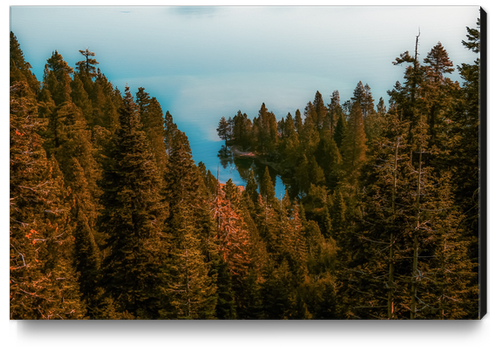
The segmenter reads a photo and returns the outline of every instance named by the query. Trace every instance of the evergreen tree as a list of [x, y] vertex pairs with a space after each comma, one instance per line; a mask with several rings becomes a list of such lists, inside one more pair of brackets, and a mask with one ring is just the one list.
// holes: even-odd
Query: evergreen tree
[[227, 146], [228, 142], [226, 142], [230, 139], [231, 133], [231, 127], [229, 123], [224, 116], [220, 119], [220, 121], [217, 129], [218, 135], [222, 140], [225, 140], [225, 146]]
[[218, 267], [219, 266], [217, 282], [217, 293], [216, 314], [216, 318], [221, 319], [237, 319], [236, 304], [232, 285], [232, 281], [231, 274], [226, 263], [220, 260]]
[[346, 121], [343, 115], [341, 114], [340, 114], [337, 121], [335, 128], [334, 137], [334, 139], [339, 149], [342, 149], [342, 141], [344, 136], [344, 132], [347, 125], [346, 126]]
[[[166, 230], [170, 237], [169, 256], [165, 263], [165, 270], [164, 285], [166, 296], [165, 309], [160, 310], [161, 318], [202, 319], [215, 317], [216, 295], [216, 273], [211, 273], [213, 260], [205, 252], [210, 253], [205, 244], [210, 240], [212, 229], [211, 220], [206, 220], [210, 207], [205, 201], [204, 181], [199, 176], [199, 171], [194, 164], [190, 147], [186, 136], [175, 127], [169, 154], [164, 197], [169, 206], [169, 216], [166, 223]], [[170, 122], [166, 123], [172, 126]]]
[[269, 206], [277, 206], [277, 200], [275, 197], [275, 188], [269, 173], [268, 167], [266, 166], [261, 182], [260, 187], [260, 193], [265, 201]]
[[76, 158], [73, 158], [73, 164], [72, 169], [73, 177], [70, 184], [70, 199], [72, 202], [71, 210], [75, 228], [73, 234], [75, 238], [74, 249], [74, 261], [76, 269], [79, 274], [80, 290], [85, 301], [90, 314], [94, 308], [93, 300], [97, 292], [96, 284], [101, 262], [101, 256], [99, 248], [104, 242], [104, 234], [97, 231], [96, 226], [96, 222], [99, 215], [98, 211], [99, 205], [93, 198], [87, 181], [83, 169]]
[[76, 275], [71, 262], [73, 246], [72, 230], [69, 221], [69, 206], [65, 204], [66, 192], [63, 186], [63, 178], [54, 160], [48, 161], [42, 146], [42, 140], [36, 132], [44, 126], [38, 117], [35, 95], [26, 82], [16, 82], [11, 88], [10, 103], [10, 199], [11, 203], [10, 216], [11, 223], [10, 232], [10, 310], [12, 319], [82, 319], [85, 314], [85, 307], [81, 301]]
[[[456, 204], [460, 205], [465, 217], [462, 222], [472, 237], [477, 238], [479, 230], [479, 222], [480, 213], [479, 202], [481, 195], [481, 187], [479, 181], [479, 175], [481, 163], [479, 160], [480, 146], [478, 139], [481, 138], [480, 123], [481, 116], [480, 105], [480, 59], [478, 55], [473, 64], [463, 64], [457, 67], [463, 81], [461, 90], [461, 98], [454, 113], [454, 126], [449, 136], [456, 140], [448, 156], [452, 159], [449, 166], [453, 168], [454, 196]], [[467, 41], [463, 41], [463, 46], [477, 54], [480, 54], [480, 19], [477, 20], [477, 28], [467, 28]], [[473, 256], [476, 260], [478, 252], [478, 245], [474, 242], [471, 247]]]
[[257, 201], [258, 195], [258, 186], [255, 179], [255, 174], [252, 168], [251, 167], [248, 177], [247, 183], [245, 189], [245, 191], [254, 203], [258, 202]]
[[192, 213], [186, 203], [181, 203], [173, 209], [171, 217], [172, 226], [170, 243], [169, 256], [165, 263], [165, 271], [163, 279], [166, 304], [159, 312], [162, 318], [181, 319], [206, 319], [215, 318], [216, 298], [216, 278], [210, 276], [210, 264], [206, 262], [200, 248], [200, 241], [197, 236], [197, 231], [194, 224]]
[[25, 60], [24, 56], [17, 39], [13, 32], [10, 32], [10, 87], [16, 82], [24, 81], [28, 83], [29, 86], [36, 96], [39, 92], [40, 88], [40, 84], [31, 70], [31, 65], [27, 62]]
[[367, 149], [366, 142], [366, 138], [364, 130], [364, 125], [362, 112], [360, 104], [357, 101], [353, 106], [351, 114], [349, 118], [342, 142], [342, 150], [341, 150], [343, 159], [342, 166], [342, 184], [351, 199], [357, 190], [358, 181], [360, 170], [366, 159], [366, 153]]
[[298, 108], [295, 113], [294, 123], [296, 130], [296, 131], [299, 135], [302, 131], [303, 121], [301, 115], [301, 113]]
[[106, 168], [103, 182], [104, 192], [102, 199], [104, 208], [100, 221], [99, 228], [109, 234], [106, 247], [111, 251], [104, 260], [102, 284], [107, 294], [117, 301], [121, 311], [125, 311], [138, 318], [149, 319], [159, 317], [159, 312], [162, 294], [161, 285], [161, 275], [164, 253], [167, 247], [162, 229], [167, 214], [160, 196], [161, 182], [144, 134], [141, 130], [136, 107], [128, 87], [126, 87], [123, 107], [120, 117], [121, 127], [116, 134], [115, 145], [111, 154], [112, 160]]
[[[334, 136], [339, 119], [343, 117], [342, 112], [342, 108], [340, 104], [340, 98], [338, 90], [335, 90], [332, 94], [330, 100], [330, 104], [327, 105], [328, 111], [327, 110], [326, 120], [324, 123], [324, 129], [329, 130], [330, 136]], [[337, 143], [338, 147], [340, 147], [340, 143]]]
[[81, 110], [84, 117], [88, 125], [94, 123], [93, 116], [93, 110], [92, 103], [89, 97], [89, 95], [86, 91], [82, 81], [79, 75], [76, 73], [71, 84], [71, 97], [74, 104]]
[[327, 108], [324, 104], [322, 95], [317, 90], [314, 100], [313, 105], [315, 109], [317, 117], [317, 128], [321, 128], [324, 124], [325, 120], [327, 116]]
[[76, 63], [79, 73], [87, 75], [89, 78], [93, 78], [97, 76], [96, 65], [99, 64], [94, 58], [89, 58], [95, 56], [95, 53], [90, 51], [89, 51], [87, 47], [85, 50], [79, 50], [80, 53], [85, 57], [85, 61], [80, 61]]
[[136, 102], [139, 108], [139, 114], [143, 129], [150, 144], [150, 151], [154, 154], [156, 163], [161, 175], [164, 174], [167, 161], [167, 156], [164, 137], [164, 124], [163, 113], [158, 102], [155, 97], [149, 98], [149, 94], [144, 91], [144, 88], [140, 87], [136, 96]]

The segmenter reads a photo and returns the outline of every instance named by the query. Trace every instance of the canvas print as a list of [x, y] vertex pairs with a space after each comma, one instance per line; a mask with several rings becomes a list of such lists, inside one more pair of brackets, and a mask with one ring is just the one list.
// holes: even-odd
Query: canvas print
[[11, 6], [10, 15], [10, 320], [88, 319], [93, 320], [214, 320], [479, 320], [486, 312], [486, 248], [481, 208], [482, 116], [485, 110], [481, 97], [486, 12], [475, 6], [444, 7], [222, 6]]

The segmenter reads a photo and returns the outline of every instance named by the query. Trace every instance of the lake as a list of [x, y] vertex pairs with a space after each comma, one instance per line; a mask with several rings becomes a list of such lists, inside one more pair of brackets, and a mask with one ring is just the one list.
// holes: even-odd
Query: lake
[[[237, 158], [230, 157], [226, 159], [222, 159], [218, 156], [218, 152], [224, 144], [223, 140], [214, 141], [203, 135], [202, 127], [198, 124], [194, 124], [183, 122], [181, 126], [176, 120], [178, 128], [186, 134], [189, 140], [194, 160], [197, 165], [201, 160], [214, 176], [218, 178], [221, 183], [226, 183], [230, 178], [235, 185], [246, 186], [246, 178], [250, 169], [252, 167], [258, 184], [265, 170], [265, 166], [252, 158]], [[285, 195], [286, 188], [281, 178], [274, 169], [269, 167], [269, 171], [271, 178], [275, 185], [276, 197], [280, 199]], [[216, 121], [216, 128], [218, 124]]]

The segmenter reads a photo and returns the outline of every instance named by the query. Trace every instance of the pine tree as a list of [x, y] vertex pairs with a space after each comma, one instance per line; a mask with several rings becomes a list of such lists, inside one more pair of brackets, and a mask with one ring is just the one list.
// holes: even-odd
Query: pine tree
[[225, 140], [225, 145], [227, 148], [228, 142], [229, 138], [230, 140], [231, 130], [232, 132], [231, 127], [229, 123], [224, 116], [220, 119], [220, 121], [217, 129], [218, 135], [222, 140]]
[[[453, 169], [454, 193], [454, 197], [456, 204], [460, 205], [465, 217], [462, 222], [470, 235], [476, 240], [479, 234], [479, 222], [480, 213], [479, 202], [481, 195], [481, 187], [479, 181], [480, 163], [479, 159], [480, 145], [478, 140], [481, 136], [480, 85], [480, 57], [478, 56], [472, 64], [463, 64], [457, 68], [463, 81], [460, 100], [454, 112], [454, 125], [450, 131], [450, 137], [456, 140], [451, 149], [449, 156], [452, 160], [450, 165]], [[463, 46], [477, 54], [480, 54], [480, 19], [477, 20], [477, 28], [467, 28], [467, 41], [463, 41]], [[471, 247], [472, 257], [478, 258], [478, 243], [473, 243]]]
[[[338, 90], [335, 90], [332, 94], [330, 100], [330, 104], [327, 105], [328, 111], [327, 110], [326, 120], [324, 123], [324, 129], [330, 131], [330, 136], [334, 136], [335, 131], [336, 133], [336, 128], [340, 118], [343, 118], [342, 112], [342, 108], [340, 104], [340, 98]], [[338, 143], [337, 146], [340, 147], [340, 143]], [[341, 139], [343, 137], [340, 137], [340, 141]]]
[[165, 263], [165, 272], [163, 280], [166, 304], [164, 309], [159, 310], [161, 318], [182, 319], [206, 319], [215, 318], [216, 298], [216, 278], [210, 276], [211, 265], [206, 262], [200, 250], [200, 241], [197, 237], [197, 233], [194, 223], [192, 213], [186, 203], [182, 203], [175, 207], [171, 219], [172, 225], [169, 254], [168, 258]]
[[11, 87], [10, 106], [11, 147], [10, 154], [10, 195], [11, 207], [10, 218], [11, 222], [10, 235], [10, 307], [12, 319], [82, 319], [85, 314], [85, 307], [81, 301], [76, 275], [72, 265], [73, 257], [73, 239], [69, 219], [69, 208], [66, 204], [66, 191], [63, 186], [63, 178], [55, 161], [48, 161], [37, 131], [44, 126], [37, 114], [37, 107], [34, 94], [26, 82], [18, 82]]
[[72, 167], [73, 177], [70, 184], [71, 192], [70, 198], [71, 202], [72, 219], [74, 222], [74, 227], [73, 236], [75, 237], [74, 250], [74, 260], [76, 269], [79, 274], [80, 290], [89, 310], [90, 315], [94, 307], [93, 301], [97, 291], [96, 283], [99, 273], [100, 265], [102, 256], [98, 247], [104, 243], [104, 234], [98, 232], [96, 228], [97, 219], [99, 215], [98, 211], [99, 205], [90, 192], [88, 183], [85, 177], [84, 171], [76, 158], [73, 158], [73, 165]]
[[161, 285], [161, 275], [164, 253], [166, 249], [165, 235], [162, 230], [167, 213], [160, 196], [161, 181], [138, 118], [136, 107], [128, 87], [126, 87], [123, 107], [120, 117], [121, 127], [116, 134], [115, 145], [111, 154], [112, 160], [105, 169], [102, 200], [104, 208], [98, 227], [109, 235], [106, 246], [110, 251], [109, 255], [104, 259], [102, 284], [107, 295], [115, 299], [122, 312], [126, 311], [138, 318], [149, 319], [159, 317], [159, 312], [162, 294]]
[[266, 319], [289, 319], [293, 305], [290, 294], [292, 290], [291, 283], [291, 274], [287, 263], [284, 259], [280, 264], [278, 268], [269, 267], [266, 275], [266, 279], [262, 287], [263, 317]]
[[40, 84], [31, 70], [31, 65], [27, 62], [25, 60], [24, 56], [17, 39], [13, 32], [10, 32], [10, 87], [17, 82], [23, 81], [27, 82], [29, 86], [36, 96], [39, 92], [40, 88]]
[[221, 260], [218, 265], [217, 290], [216, 318], [221, 319], [237, 319], [236, 305], [232, 283], [232, 278], [227, 263]]
[[344, 117], [341, 113], [337, 121], [335, 128], [334, 137], [334, 139], [339, 149], [342, 149], [342, 141], [344, 136], [344, 132], [347, 125]]
[[[225, 263], [227, 263], [230, 272], [234, 275], [239, 276], [243, 276], [250, 262], [249, 253], [250, 242], [247, 227], [240, 214], [240, 210], [238, 205], [232, 206], [232, 201], [226, 197], [225, 193], [219, 186], [216, 195], [212, 204], [212, 208], [217, 227], [216, 241], [220, 255]], [[238, 195], [234, 200], [238, 202]]]
[[155, 157], [156, 164], [162, 176], [164, 173], [167, 162], [167, 157], [164, 136], [164, 126], [163, 113], [160, 106], [155, 97], [149, 98], [149, 94], [145, 92], [143, 87], [138, 89], [136, 103], [138, 104], [141, 123], [142, 123], [142, 127], [150, 144], [150, 148]]
[[83, 83], [79, 75], [76, 73], [71, 84], [71, 97], [73, 102], [82, 112], [87, 124], [94, 124], [93, 116], [93, 112], [92, 103], [89, 97], [89, 94], [85, 91]]
[[260, 189], [259, 191], [262, 196], [262, 197], [267, 205], [277, 207], [277, 200], [275, 196], [275, 188], [270, 175], [268, 167], [266, 166], [260, 185]]
[[255, 174], [252, 168], [251, 168], [249, 173], [248, 176], [247, 185], [246, 183], [245, 191], [253, 202], [256, 203], [258, 198], [258, 186], [255, 179]]
[[50, 92], [56, 105], [59, 105], [67, 101], [71, 101], [71, 89], [70, 85], [71, 81], [71, 74], [73, 74], [73, 69], [64, 61], [62, 56], [56, 50], [47, 61], [46, 70], [47, 75], [45, 74], [43, 84], [45, 84]]
[[[162, 318], [196, 319], [215, 318], [216, 294], [216, 272], [212, 273], [215, 260], [210, 252], [209, 248], [206, 244], [211, 241], [213, 230], [211, 208], [206, 199], [206, 189], [204, 183], [199, 174], [199, 170], [194, 164], [190, 147], [186, 135], [174, 127], [169, 154], [164, 197], [169, 206], [169, 216], [166, 223], [166, 230], [170, 237], [169, 256], [165, 263], [166, 272], [164, 279], [164, 285], [166, 296], [165, 309], [159, 310]], [[172, 123], [166, 122], [172, 127]]]
[[302, 131], [303, 121], [301, 115], [301, 113], [298, 108], [295, 113], [294, 121], [295, 129], [296, 127], [296, 131], [299, 135]]
[[309, 102], [305, 110], [305, 118], [302, 130], [299, 134], [299, 138], [301, 145], [303, 149], [306, 153], [308, 157], [312, 156], [315, 152], [320, 141], [319, 130], [316, 125], [317, 119], [316, 112], [312, 104]]
[[[399, 115], [393, 111], [386, 116], [381, 135], [372, 143], [372, 155], [369, 159], [363, 172], [362, 178], [365, 188], [365, 192], [362, 196], [363, 216], [352, 233], [345, 240], [343, 245], [346, 249], [357, 250], [352, 252], [352, 260], [349, 266], [356, 272], [351, 272], [347, 275], [350, 279], [345, 281], [352, 304], [358, 308], [352, 310], [357, 317], [388, 319], [397, 317], [400, 304], [400, 295], [398, 283], [395, 279], [395, 273], [402, 273], [400, 261], [403, 235], [407, 233], [406, 223], [407, 217], [401, 202], [407, 198], [409, 186], [407, 176], [408, 147], [406, 141], [408, 126], [407, 122], [401, 121]], [[357, 290], [362, 287], [362, 293]]]
[[87, 75], [89, 78], [93, 78], [97, 76], [96, 65], [99, 64], [95, 59], [89, 57], [95, 57], [95, 53], [90, 51], [89, 51], [87, 47], [85, 50], [79, 50], [80, 53], [85, 57], [85, 61], [80, 61], [76, 63], [79, 73]]
[[324, 104], [322, 95], [317, 90], [314, 100], [313, 105], [315, 109], [317, 117], [317, 126], [319, 129], [324, 125], [326, 117], [327, 117], [327, 108]]
[[273, 152], [276, 148], [277, 142], [277, 122], [274, 113], [268, 111], [268, 110], [263, 102], [259, 111], [257, 118], [254, 118], [254, 132], [256, 137], [257, 143], [257, 148], [260, 152], [269, 154]]
[[280, 140], [279, 151], [281, 154], [282, 159], [282, 163], [288, 170], [294, 167], [296, 163], [299, 147], [299, 140], [298, 135], [296, 132], [293, 118], [289, 112], [284, 123], [284, 132]]
[[349, 118], [342, 142], [342, 150], [341, 150], [343, 159], [342, 166], [342, 184], [346, 190], [349, 198], [351, 198], [356, 194], [360, 170], [366, 159], [366, 153], [367, 149], [363, 118], [361, 107], [356, 101], [353, 106], [351, 114]]
[[322, 129], [320, 142], [316, 151], [315, 156], [318, 160], [318, 164], [323, 170], [323, 174], [325, 179], [325, 183], [329, 188], [333, 190], [336, 186], [338, 182], [342, 159], [339, 149], [334, 139], [329, 132], [328, 129]]

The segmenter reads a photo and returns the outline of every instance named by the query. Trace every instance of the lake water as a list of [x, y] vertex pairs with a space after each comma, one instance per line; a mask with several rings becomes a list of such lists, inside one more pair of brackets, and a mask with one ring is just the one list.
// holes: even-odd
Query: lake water
[[[265, 166], [252, 158], [234, 158], [230, 157], [226, 159], [218, 158], [218, 153], [224, 144], [224, 141], [214, 141], [203, 135], [202, 129], [197, 124], [182, 123], [182, 125], [177, 124], [180, 130], [185, 132], [189, 140], [194, 160], [197, 165], [201, 160], [214, 176], [218, 178], [221, 183], [225, 183], [231, 178], [235, 185], [246, 186], [248, 172], [252, 167], [255, 174], [255, 178], [258, 184], [265, 170]], [[276, 197], [280, 199], [285, 195], [286, 188], [281, 178], [274, 169], [269, 167], [269, 172], [272, 180], [275, 184]]]

